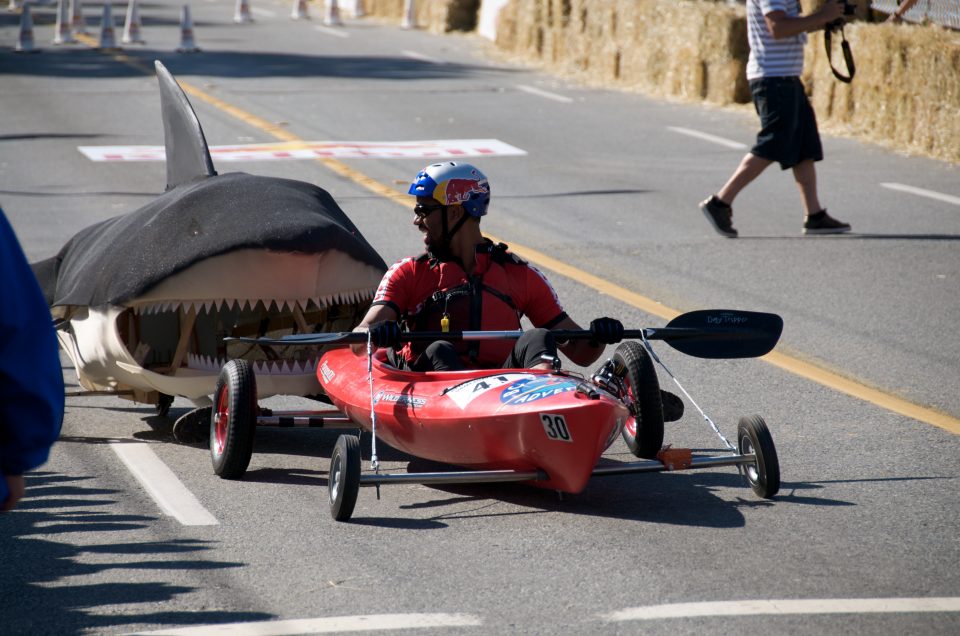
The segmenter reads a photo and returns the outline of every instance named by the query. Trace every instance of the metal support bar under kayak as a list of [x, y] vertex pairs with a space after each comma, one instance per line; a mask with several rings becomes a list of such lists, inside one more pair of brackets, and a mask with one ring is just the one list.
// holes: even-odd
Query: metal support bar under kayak
[[391, 474], [361, 474], [360, 479], [360, 486], [368, 486], [405, 483], [424, 484], [486, 483], [505, 482], [538, 481], [546, 481], [550, 477], [543, 471], [529, 471], [493, 470], [491, 471], [466, 471], [423, 473]]
[[756, 455], [752, 454], [736, 455], [692, 458], [690, 466], [684, 469], [671, 469], [659, 461], [651, 460], [601, 466], [596, 467], [592, 473], [593, 476], [602, 476], [652, 472], [663, 472], [725, 466], [739, 465], [756, 463]]

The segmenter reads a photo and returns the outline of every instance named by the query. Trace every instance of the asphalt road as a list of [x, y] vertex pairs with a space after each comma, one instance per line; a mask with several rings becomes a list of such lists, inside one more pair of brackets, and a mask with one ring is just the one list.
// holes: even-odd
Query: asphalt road
[[[818, 167], [821, 199], [855, 231], [844, 237], [802, 237], [799, 197], [789, 175], [771, 168], [735, 202], [739, 240], [721, 239], [696, 207], [735, 167], [756, 130], [750, 111], [654, 101], [639, 95], [578, 86], [496, 58], [473, 36], [438, 36], [365, 20], [331, 31], [315, 20], [291, 22], [288, 4], [257, 2], [252, 25], [233, 25], [233, 3], [217, 0], [192, 6], [199, 54], [177, 55], [179, 4], [141, 4], [145, 44], [111, 56], [81, 45], [52, 47], [54, 6], [34, 8], [38, 55], [15, 55], [16, 16], [0, 13], [0, 201], [32, 261], [48, 257], [83, 226], [139, 207], [164, 190], [162, 162], [91, 162], [76, 147], [163, 144], [156, 80], [146, 72], [158, 58], [179, 78], [222, 103], [191, 98], [211, 146], [277, 141], [252, 115], [306, 141], [502, 140], [527, 154], [473, 158], [493, 183], [493, 204], [482, 226], [494, 237], [578, 268], [568, 276], [548, 272], [569, 313], [584, 325], [597, 315], [617, 316], [630, 327], [662, 325], [665, 319], [588, 284], [585, 273], [678, 311], [720, 307], [776, 312], [786, 321], [778, 351], [813, 374], [801, 375], [766, 361], [703, 361], [662, 348], [662, 359], [729, 438], [741, 414], [762, 413], [774, 434], [782, 469], [782, 492], [772, 501], [757, 500], [734, 469], [596, 479], [577, 497], [517, 486], [398, 487], [362, 491], [352, 524], [334, 523], [325, 508], [327, 468], [334, 432], [261, 430], [247, 478], [233, 483], [215, 477], [206, 448], [174, 443], [170, 424], [191, 406], [178, 399], [169, 418], [113, 397], [69, 398], [62, 438], [47, 464], [28, 477], [28, 497], [14, 513], [2, 516], [0, 616], [3, 634], [149, 632], [271, 620], [273, 629], [233, 633], [302, 633], [401, 630], [435, 633], [729, 633], [760, 629], [783, 634], [945, 634], [960, 631], [960, 500], [960, 335], [960, 169], [833, 136], [823, 138], [827, 157]], [[357, 174], [400, 192], [427, 160], [416, 158], [345, 158], [346, 177], [315, 160], [218, 163], [216, 168], [308, 180], [330, 191], [388, 263], [421, 249], [409, 209], [358, 184]], [[216, 523], [189, 526], [162, 508], [120, 458], [144, 446]], [[705, 453], [722, 450], [722, 443], [688, 405], [688, 416], [667, 428], [667, 442]], [[412, 458], [382, 449], [386, 470], [404, 470]], [[633, 459], [620, 440], [607, 455], [612, 462]], [[302, 405], [306, 401], [274, 397], [270, 405]], [[838, 390], [837, 377], [853, 380], [853, 390]], [[69, 391], [77, 388], [72, 369], [66, 368]]]

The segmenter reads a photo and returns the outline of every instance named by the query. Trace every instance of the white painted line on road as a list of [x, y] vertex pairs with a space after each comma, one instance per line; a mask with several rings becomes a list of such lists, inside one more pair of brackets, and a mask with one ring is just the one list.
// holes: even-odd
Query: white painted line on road
[[[386, 141], [311, 141], [258, 144], [244, 144], [225, 146], [210, 146], [209, 151], [213, 159], [220, 161], [254, 161], [335, 158], [431, 158], [469, 156], [497, 156], [526, 155], [526, 151], [496, 139], [450, 139], [442, 140]], [[165, 161], [165, 150], [163, 146], [82, 146], [77, 149], [93, 161]]]
[[276, 13], [270, 10], [264, 9], [257, 7], [253, 7], [249, 9], [253, 14], [258, 15], [262, 17], [269, 17], [271, 18], [276, 17]]
[[949, 203], [960, 206], [960, 197], [955, 196], [898, 183], [886, 182], [879, 185], [889, 189], [901, 191]]
[[790, 600], [786, 599], [688, 603], [668, 604], [630, 608], [604, 615], [605, 620], [615, 622], [638, 620], [651, 620], [675, 618], [765, 615], [814, 614], [914, 613], [919, 612], [960, 612], [960, 597], [928, 598], [825, 599]]
[[569, 97], [550, 92], [530, 86], [517, 84], [516, 88], [524, 92], [563, 103], [571, 103], [575, 100]]
[[284, 636], [298, 634], [308, 634], [348, 632], [378, 630], [420, 629], [446, 627], [469, 627], [482, 625], [480, 618], [469, 614], [446, 614], [440, 613], [424, 614], [398, 614], [366, 615], [240, 623], [198, 626], [137, 633], [142, 635], [157, 636], [223, 636]]
[[167, 465], [163, 463], [146, 443], [133, 443], [116, 442], [109, 444], [126, 466], [165, 513], [176, 518], [182, 525], [217, 525], [218, 521], [204, 508], [196, 498], [182, 483]]
[[423, 54], [415, 51], [407, 50], [402, 50], [401, 54], [406, 57], [425, 62], [441, 65], [446, 64], [446, 61]]
[[746, 144], [735, 141], [703, 132], [682, 127], [678, 127], [668, 126], [667, 128], [675, 132], [704, 140], [734, 149], [742, 150], [747, 148]]
[[325, 34], [343, 38], [349, 38], [350, 36], [349, 32], [346, 31], [341, 28], [335, 28], [317, 25], [314, 29]]

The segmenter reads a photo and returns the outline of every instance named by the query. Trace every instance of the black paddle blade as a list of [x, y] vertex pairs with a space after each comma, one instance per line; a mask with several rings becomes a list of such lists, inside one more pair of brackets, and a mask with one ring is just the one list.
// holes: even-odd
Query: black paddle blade
[[725, 359], [759, 357], [771, 351], [777, 343], [782, 332], [783, 322], [780, 316], [768, 313], [732, 310], [711, 309], [688, 312], [677, 317], [664, 328], [651, 328], [646, 330], [647, 338], [663, 340], [678, 351], [695, 357], [711, 359]]

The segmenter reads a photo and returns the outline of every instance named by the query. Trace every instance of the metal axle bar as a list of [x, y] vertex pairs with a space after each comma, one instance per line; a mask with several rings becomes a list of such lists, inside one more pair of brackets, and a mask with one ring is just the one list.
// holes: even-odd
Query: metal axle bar
[[398, 474], [363, 474], [360, 478], [360, 486], [376, 486], [390, 484], [441, 484], [474, 483], [516, 482], [527, 481], [545, 481], [549, 478], [545, 472], [540, 470], [527, 472], [506, 470], [494, 470], [490, 471], [466, 471]]
[[692, 458], [690, 467], [685, 469], [671, 469], [661, 462], [654, 460], [647, 460], [622, 464], [609, 465], [596, 467], [592, 473], [593, 476], [602, 476], [654, 472], [661, 472], [696, 469], [713, 467], [752, 464], [756, 462], [756, 454], [736, 455]]
[[274, 411], [269, 415], [258, 415], [255, 422], [259, 426], [317, 428], [358, 428], [349, 418], [335, 411], [331, 411], [332, 415], [326, 415], [301, 411], [284, 412], [280, 411]]

